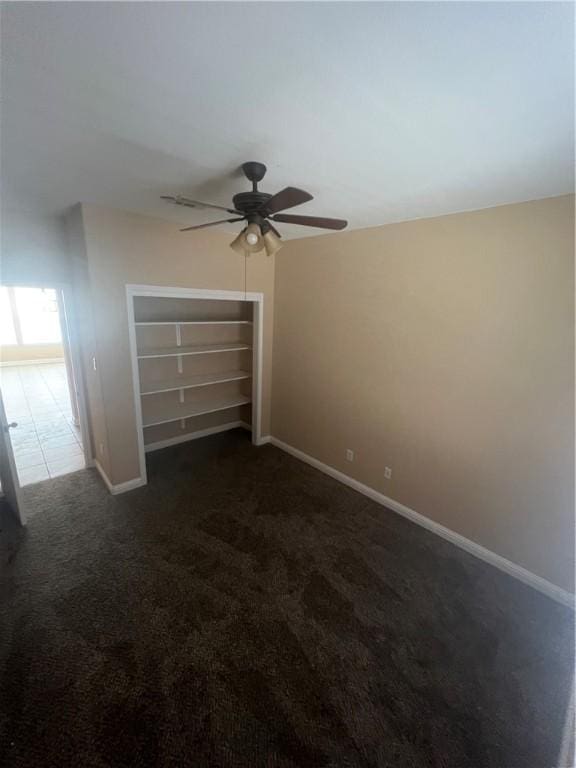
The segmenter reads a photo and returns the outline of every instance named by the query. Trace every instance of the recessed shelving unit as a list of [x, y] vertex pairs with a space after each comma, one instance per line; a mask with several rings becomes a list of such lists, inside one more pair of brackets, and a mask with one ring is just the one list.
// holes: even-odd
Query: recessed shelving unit
[[263, 294], [141, 286], [127, 286], [128, 313], [137, 423], [139, 438], [141, 474], [146, 477], [145, 452], [241, 426], [251, 430], [254, 444], [260, 443], [261, 359]]

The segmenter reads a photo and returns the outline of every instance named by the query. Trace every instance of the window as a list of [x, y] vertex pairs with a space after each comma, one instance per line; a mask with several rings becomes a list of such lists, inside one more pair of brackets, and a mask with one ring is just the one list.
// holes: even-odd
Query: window
[[28, 288], [22, 288], [16, 287], [14, 291], [16, 307], [20, 326], [23, 344], [60, 343], [61, 337], [56, 291], [52, 289]]
[[0, 344], [18, 344], [29, 345], [53, 343], [58, 343], [62, 342], [56, 291], [51, 289], [19, 287], [11, 288], [1, 287], [0, 292], [0, 313], [1, 331]]
[[0, 287], [0, 345], [15, 345], [18, 343], [8, 289], [5, 287]]

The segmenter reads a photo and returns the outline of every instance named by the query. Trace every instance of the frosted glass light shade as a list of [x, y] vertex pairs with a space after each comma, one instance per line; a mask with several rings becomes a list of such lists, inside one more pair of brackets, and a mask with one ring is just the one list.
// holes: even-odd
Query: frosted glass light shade
[[[263, 246], [263, 242], [261, 230], [257, 224], [251, 223], [246, 228], [244, 232], [245, 249], [252, 253], [262, 250]], [[252, 239], [255, 237], [257, 242], [250, 242], [248, 238]]]
[[270, 230], [264, 234], [262, 238], [264, 242], [265, 249], [268, 256], [272, 256], [273, 255], [280, 250], [283, 244], [279, 237], [271, 230]]
[[236, 252], [241, 255], [244, 255], [245, 251], [245, 243], [244, 236], [245, 230], [241, 230], [243, 231], [230, 243], [230, 247]]

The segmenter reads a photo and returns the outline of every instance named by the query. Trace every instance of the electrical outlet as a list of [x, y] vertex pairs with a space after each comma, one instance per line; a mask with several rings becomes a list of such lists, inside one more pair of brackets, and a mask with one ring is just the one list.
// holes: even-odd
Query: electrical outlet
[[346, 460], [350, 462], [353, 462], [354, 460], [354, 451], [350, 449], [347, 449], [346, 452]]
[[392, 475], [392, 469], [389, 467], [385, 467], [384, 474], [385, 479], [391, 479]]
[[99, 452], [102, 457], [104, 454], [104, 448], [103, 443], [99, 443]]

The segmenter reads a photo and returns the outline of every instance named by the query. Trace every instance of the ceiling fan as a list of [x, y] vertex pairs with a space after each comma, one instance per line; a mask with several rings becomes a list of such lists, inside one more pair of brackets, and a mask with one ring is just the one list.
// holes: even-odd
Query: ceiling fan
[[314, 199], [311, 194], [295, 187], [287, 187], [274, 195], [258, 191], [258, 183], [263, 179], [267, 169], [263, 163], [252, 161], [243, 164], [242, 169], [246, 177], [252, 184], [252, 190], [234, 195], [231, 208], [198, 201], [182, 196], [162, 196], [162, 198], [178, 205], [200, 209], [217, 209], [236, 216], [185, 228], [180, 231], [190, 231], [227, 223], [246, 221], [247, 225], [230, 245], [236, 252], [245, 254], [257, 252], [264, 249], [269, 256], [277, 252], [282, 246], [280, 234], [271, 222], [294, 224], [342, 231], [347, 225], [347, 221], [341, 219], [287, 214], [281, 212]]

